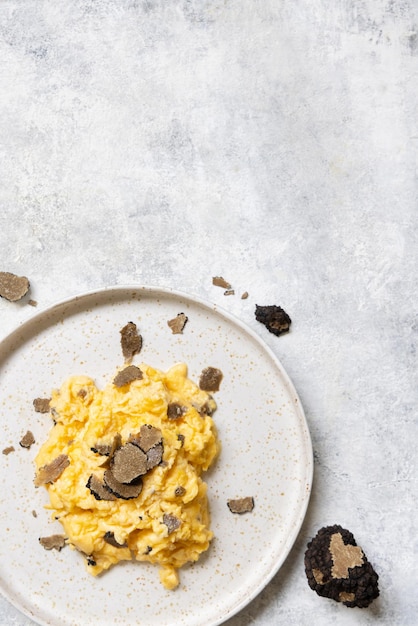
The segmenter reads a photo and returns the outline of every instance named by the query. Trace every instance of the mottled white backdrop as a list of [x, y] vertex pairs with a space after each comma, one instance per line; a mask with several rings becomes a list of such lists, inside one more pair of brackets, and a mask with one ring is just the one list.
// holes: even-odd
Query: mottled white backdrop
[[[29, 276], [38, 309], [79, 292], [107, 285], [133, 283], [175, 288], [222, 305], [257, 331], [280, 358], [302, 398], [313, 439], [316, 467], [312, 498], [302, 531], [282, 570], [255, 600], [227, 626], [309, 626], [313, 624], [413, 626], [418, 623], [417, 461], [418, 209], [417, 160], [418, 130], [418, 2], [410, 0], [0, 0], [0, 270]], [[350, 609], [315, 595], [304, 577], [303, 556], [307, 542], [322, 525], [339, 523], [351, 530], [380, 575], [381, 598], [366, 610]], [[254, 320], [254, 304], [281, 304], [293, 319], [292, 332], [277, 339]], [[0, 338], [35, 311], [25, 301], [15, 304], [0, 300]], [[22, 626], [33, 623], [0, 599], [0, 624]], [[224, 275], [239, 295], [227, 297], [210, 283], [213, 275]], [[248, 290], [247, 301], [238, 296]]]

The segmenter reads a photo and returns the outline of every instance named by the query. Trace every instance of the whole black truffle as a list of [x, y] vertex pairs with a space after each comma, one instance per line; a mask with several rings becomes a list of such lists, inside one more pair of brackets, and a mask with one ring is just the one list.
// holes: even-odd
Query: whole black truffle
[[348, 607], [354, 607], [365, 608], [375, 599], [379, 596], [378, 581], [378, 576], [362, 550], [356, 543], [352, 533], [338, 525], [321, 528], [316, 535], [308, 544], [305, 554], [305, 569], [309, 585], [318, 595], [329, 598], [342, 603]]

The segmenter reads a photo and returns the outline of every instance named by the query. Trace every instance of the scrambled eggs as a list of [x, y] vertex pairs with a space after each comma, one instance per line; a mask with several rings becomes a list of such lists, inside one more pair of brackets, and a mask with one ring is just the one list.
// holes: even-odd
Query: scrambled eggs
[[[61, 467], [59, 477], [43, 483], [49, 494], [52, 516], [62, 524], [68, 544], [85, 555], [87, 571], [96, 576], [120, 561], [133, 559], [159, 564], [161, 583], [170, 590], [179, 584], [178, 569], [186, 563], [196, 561], [201, 553], [207, 550], [213, 534], [209, 527], [209, 515], [205, 483], [201, 480], [201, 473], [209, 468], [219, 449], [214, 423], [211, 416], [217, 405], [211, 396], [189, 380], [186, 364], [176, 364], [165, 373], [141, 363], [142, 377], [117, 387], [114, 380], [99, 391], [91, 378], [83, 376], [70, 377], [59, 390], [52, 393], [50, 407], [55, 423], [35, 460], [38, 478], [44, 468], [59, 458], [67, 460]], [[111, 499], [103, 499], [88, 487], [91, 476], [100, 483], [109, 464], [109, 457], [99, 452], [117, 440], [120, 447], [145, 425], [160, 430], [163, 453], [159, 463], [142, 476], [142, 490], [136, 498], [124, 499], [111, 495]]]

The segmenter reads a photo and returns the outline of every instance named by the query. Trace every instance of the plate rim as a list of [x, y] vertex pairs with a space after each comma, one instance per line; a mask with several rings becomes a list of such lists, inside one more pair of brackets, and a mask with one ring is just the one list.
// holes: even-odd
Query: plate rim
[[[262, 337], [245, 322], [222, 306], [200, 296], [172, 288], [154, 285], [128, 284], [111, 285], [82, 291], [54, 301], [35, 312], [30, 314], [20, 321], [0, 339], [0, 356], [6, 343], [18, 337], [20, 333], [46, 316], [52, 314], [60, 308], [74, 304], [97, 295], [101, 297], [112, 293], [124, 295], [128, 292], [136, 292], [139, 297], [142, 293], [156, 297], [161, 296], [177, 298], [201, 306], [226, 319], [237, 327], [243, 329], [269, 357], [279, 371], [288, 391], [296, 402], [298, 419], [300, 423], [304, 450], [306, 454], [304, 458], [305, 473], [304, 478], [305, 495], [298, 508], [296, 519], [291, 531], [286, 536], [286, 541], [281, 556], [262, 578], [258, 585], [235, 605], [224, 615], [206, 622], [203, 626], [219, 626], [236, 615], [253, 601], [268, 585], [281, 568], [288, 557], [297, 539], [306, 516], [312, 492], [314, 472], [314, 461], [312, 440], [306, 415], [298, 393], [294, 384], [278, 357]], [[10, 604], [24, 615], [42, 626], [51, 626], [52, 622], [41, 620], [32, 612], [19, 604], [1, 585], [0, 593]], [[12, 349], [6, 356], [13, 353]]]

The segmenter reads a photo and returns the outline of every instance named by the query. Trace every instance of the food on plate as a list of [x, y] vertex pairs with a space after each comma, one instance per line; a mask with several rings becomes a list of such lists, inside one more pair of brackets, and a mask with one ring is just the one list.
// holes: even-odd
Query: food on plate
[[42, 413], [48, 413], [50, 410], [50, 398], [35, 398], [33, 401], [34, 410], [37, 412]]
[[15, 450], [14, 446], [8, 446], [2, 450], [2, 454], [5, 455], [7, 455], [15, 451]]
[[224, 295], [226, 296], [233, 295], [235, 294], [235, 290], [233, 289], [228, 289], [224, 291]]
[[225, 289], [231, 289], [231, 284], [222, 277], [218, 276], [216, 276], [212, 278], [212, 283], [213, 285], [221, 287]]
[[36, 457], [36, 486], [44, 485], [49, 493], [51, 516], [62, 524], [67, 544], [84, 555], [87, 569], [92, 575], [98, 575], [119, 562], [133, 560], [146, 561], [160, 566], [160, 580], [167, 589], [174, 589], [179, 583], [178, 569], [186, 563], [196, 561], [209, 546], [212, 538], [206, 486], [201, 477], [217, 457], [219, 446], [215, 426], [211, 416], [217, 407], [213, 397], [189, 379], [186, 365], [180, 362], [164, 373], [142, 362], [133, 376], [126, 376], [126, 370], [137, 366], [124, 367], [102, 390], [98, 389], [90, 377], [74, 376], [64, 382], [60, 389], [53, 391], [50, 404], [55, 423]]
[[242, 299], [247, 299], [249, 296], [248, 292], [246, 291], [242, 293], [241, 298]]
[[24, 276], [18, 276], [9, 272], [0, 272], [0, 296], [10, 301], [16, 302], [25, 296], [29, 290], [30, 286], [28, 278]]
[[21, 447], [30, 449], [29, 448], [35, 443], [35, 439], [34, 436], [32, 432], [28, 430], [25, 434], [21, 439], [19, 443]]
[[188, 317], [182, 312], [178, 313], [176, 317], [172, 319], [167, 322], [168, 325], [171, 329], [173, 334], [182, 334], [184, 328], [188, 320]]
[[134, 355], [139, 353], [142, 347], [142, 337], [139, 333], [136, 324], [133, 322], [129, 322], [120, 330], [121, 340], [121, 346], [123, 355], [126, 363], [130, 363]]
[[206, 367], [201, 373], [199, 381], [199, 385], [200, 389], [206, 391], [211, 392], [218, 391], [223, 377], [222, 371], [217, 368], [211, 367]]
[[255, 316], [256, 320], [265, 325], [270, 332], [278, 336], [289, 331], [291, 320], [289, 316], [280, 306], [272, 305], [262, 306], [256, 305]]
[[252, 511], [254, 507], [254, 498], [251, 496], [247, 497], [244, 497], [236, 499], [227, 499], [227, 506], [231, 512], [237, 514], [241, 514]]
[[319, 595], [340, 602], [349, 607], [365, 608], [379, 596], [378, 581], [378, 576], [362, 550], [357, 544], [351, 532], [337, 525], [321, 528], [316, 535], [308, 544], [305, 554], [305, 569], [309, 586]]
[[50, 550], [54, 549], [60, 551], [65, 545], [65, 539], [64, 535], [56, 534], [46, 537], [40, 537], [39, 540], [40, 544], [46, 549], [44, 550]]

